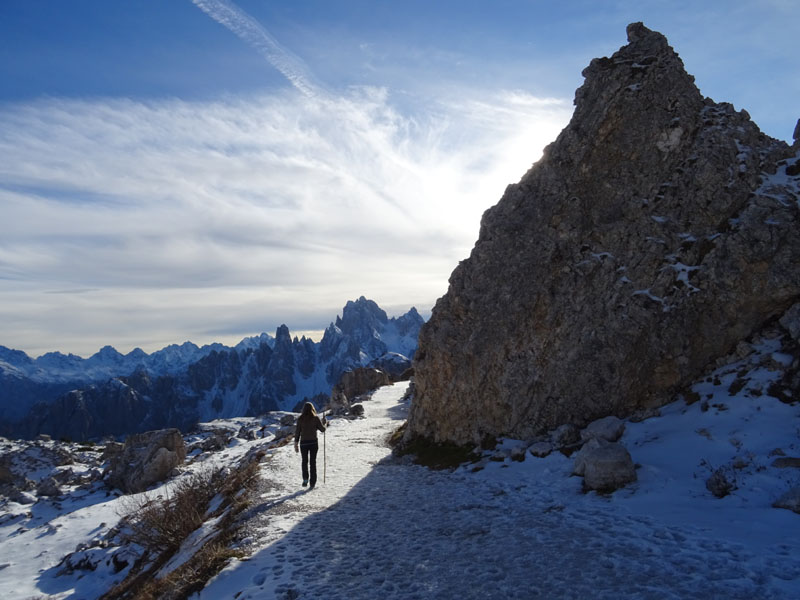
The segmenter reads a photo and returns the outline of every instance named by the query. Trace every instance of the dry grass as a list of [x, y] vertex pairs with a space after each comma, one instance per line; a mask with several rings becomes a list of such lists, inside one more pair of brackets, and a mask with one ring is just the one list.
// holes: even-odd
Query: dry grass
[[187, 536], [202, 524], [207, 510], [212, 499], [216, 494], [216, 486], [220, 477], [220, 471], [213, 473], [198, 473], [179, 480], [168, 489], [163, 496], [154, 497], [143, 493], [127, 503], [126, 508], [128, 529], [125, 536], [127, 540], [140, 545], [148, 552], [161, 552], [178, 549]]
[[[103, 596], [101, 600], [143, 600], [177, 598], [185, 598], [203, 588], [208, 579], [221, 570], [229, 559], [238, 554], [228, 547], [239, 526], [237, 517], [250, 504], [250, 493], [257, 483], [261, 455], [254, 455], [249, 462], [233, 470], [223, 469], [210, 473], [203, 473], [184, 478], [173, 485], [168, 494], [153, 498], [143, 495], [131, 505], [125, 519], [127, 523], [126, 541], [142, 546], [144, 552], [127, 577]], [[214, 534], [186, 562], [162, 577], [156, 577], [161, 568], [173, 557], [187, 538], [210, 518], [219, 518]], [[209, 514], [210, 503], [218, 494], [222, 499]]]

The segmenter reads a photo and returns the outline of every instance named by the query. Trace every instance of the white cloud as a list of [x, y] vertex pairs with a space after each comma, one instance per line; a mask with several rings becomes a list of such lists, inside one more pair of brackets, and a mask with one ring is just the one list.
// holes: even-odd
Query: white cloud
[[[517, 180], [570, 117], [571, 105], [514, 92], [426, 104], [401, 113], [384, 89], [358, 88], [341, 97], [308, 97], [293, 91], [208, 102], [52, 99], [0, 108], [0, 299], [3, 305], [1, 343], [38, 353], [54, 346], [86, 355], [106, 343], [149, 350], [189, 337], [195, 340], [233, 320], [269, 330], [281, 322], [303, 329], [323, 328], [347, 300], [366, 294], [381, 304], [429, 309], [446, 288], [448, 275], [476, 240], [480, 214], [499, 199], [507, 183]], [[80, 294], [50, 294], [44, 292], [88, 289]]]

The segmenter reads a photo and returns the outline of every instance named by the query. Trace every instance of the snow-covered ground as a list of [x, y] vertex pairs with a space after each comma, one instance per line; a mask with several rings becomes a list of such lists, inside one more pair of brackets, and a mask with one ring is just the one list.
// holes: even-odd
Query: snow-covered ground
[[406, 386], [401, 384], [380, 389], [366, 405], [367, 417], [359, 421], [333, 420], [326, 437], [327, 479], [311, 492], [300, 487], [299, 460], [289, 446], [276, 453], [262, 470], [268, 486], [250, 524], [251, 558], [232, 563], [210, 583], [199, 598], [319, 598], [334, 599], [383, 598], [800, 598], [800, 515], [769, 506], [783, 486], [780, 477], [761, 475], [759, 463], [731, 495], [717, 500], [705, 488], [703, 457], [709, 462], [737, 450], [731, 441], [734, 435], [742, 448], [756, 445], [782, 447], [787, 454], [798, 453], [797, 409], [765, 396], [754, 405], [702, 411], [700, 402], [688, 407], [681, 401], [664, 408], [660, 417], [629, 425], [622, 440], [640, 465], [638, 482], [608, 497], [581, 492], [581, 478], [571, 476], [572, 460], [559, 453], [540, 460], [529, 455], [524, 462], [485, 460], [477, 473], [472, 465], [452, 472], [434, 471], [391, 457], [384, 438], [405, 418], [407, 405], [400, 401]]
[[[773, 467], [771, 453], [778, 448], [787, 456], [800, 456], [799, 409], [758, 391], [770, 382], [771, 372], [752, 370], [732, 396], [729, 390], [742, 365], [725, 366], [695, 388], [703, 399], [688, 405], [682, 400], [662, 408], [660, 416], [627, 425], [622, 441], [638, 465], [638, 481], [608, 496], [582, 492], [581, 478], [571, 475], [573, 460], [557, 452], [543, 459], [527, 454], [523, 463], [500, 458], [521, 442], [506, 440], [476, 465], [466, 465], [454, 471], [433, 471], [392, 456], [385, 439], [407, 416], [406, 383], [380, 388], [365, 405], [365, 419], [334, 418], [320, 445], [318, 486], [312, 492], [301, 487], [300, 460], [290, 444], [274, 450], [261, 462], [262, 485], [239, 544], [249, 557], [230, 563], [195, 599], [282, 599], [575, 598], [800, 598], [800, 515], [770, 506], [787, 488], [800, 484], [798, 469]], [[8, 504], [0, 521], [0, 598], [95, 599], [123, 576], [106, 567], [57, 577], [59, 560], [79, 544], [102, 535], [118, 521], [124, 499], [109, 495], [99, 486], [59, 501], [46, 500], [14, 510]], [[224, 451], [197, 456], [188, 471], [207, 463], [229, 464], [270, 439], [247, 441], [235, 438]], [[731, 465], [739, 489], [718, 500], [704, 486], [712, 468]]]

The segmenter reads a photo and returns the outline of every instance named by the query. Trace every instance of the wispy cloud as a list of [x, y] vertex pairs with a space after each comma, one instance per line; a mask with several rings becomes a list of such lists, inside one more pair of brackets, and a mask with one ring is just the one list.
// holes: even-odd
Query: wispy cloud
[[[537, 99], [518, 92], [429, 104], [426, 112], [400, 113], [383, 89], [359, 88], [339, 98], [309, 97], [290, 91], [212, 102], [104, 100], [49, 100], [0, 108], [0, 207], [0, 295], [4, 309], [1, 343], [23, 347], [49, 336], [73, 340], [67, 350], [87, 352], [99, 339], [154, 349], [163, 341], [163, 332], [194, 331], [203, 336], [199, 321], [216, 330], [229, 312], [270, 329], [282, 321], [306, 329], [316, 328], [307, 315], [324, 313], [331, 319], [345, 300], [365, 294], [386, 305], [416, 304], [426, 311], [445, 290], [450, 270], [467, 254], [476, 237], [481, 212], [497, 201], [507, 183], [517, 180], [568, 119], [572, 107], [561, 102]], [[61, 337], [66, 316], [82, 333]], [[70, 296], [42, 292], [86, 288], [96, 290]], [[170, 314], [175, 326], [167, 327], [156, 315]], [[291, 323], [293, 309], [302, 323]]]
[[299, 90], [306, 96], [316, 96], [322, 91], [322, 87], [316, 82], [303, 61], [293, 53], [283, 46], [255, 19], [229, 0], [192, 0], [194, 4], [204, 11], [212, 18], [230, 30], [241, 39], [261, 54]]

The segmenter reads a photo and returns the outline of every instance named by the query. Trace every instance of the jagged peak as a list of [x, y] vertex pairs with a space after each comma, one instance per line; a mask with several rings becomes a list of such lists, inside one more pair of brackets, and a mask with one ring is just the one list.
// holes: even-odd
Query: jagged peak
[[286, 324], [281, 324], [276, 330], [276, 334], [275, 336], [276, 342], [287, 342], [291, 343], [291, 337], [289, 329]]
[[342, 317], [339, 321], [347, 322], [353, 318], [357, 318], [361, 315], [367, 315], [372, 317], [383, 323], [387, 322], [388, 318], [385, 311], [374, 301], [370, 300], [361, 295], [356, 301], [348, 301], [343, 310]]
[[4, 346], [0, 346], [0, 360], [6, 361], [10, 364], [28, 364], [32, 362], [32, 359], [24, 352], [20, 350], [11, 349]]
[[104, 345], [98, 352], [93, 355], [90, 359], [109, 359], [118, 360], [124, 356], [116, 350], [113, 346], [109, 345]]
[[648, 28], [641, 22], [635, 22], [628, 25], [626, 29], [627, 38], [629, 43], [634, 43], [644, 41], [655, 44], [660, 44], [668, 47], [668, 43], [666, 37], [662, 34]]

